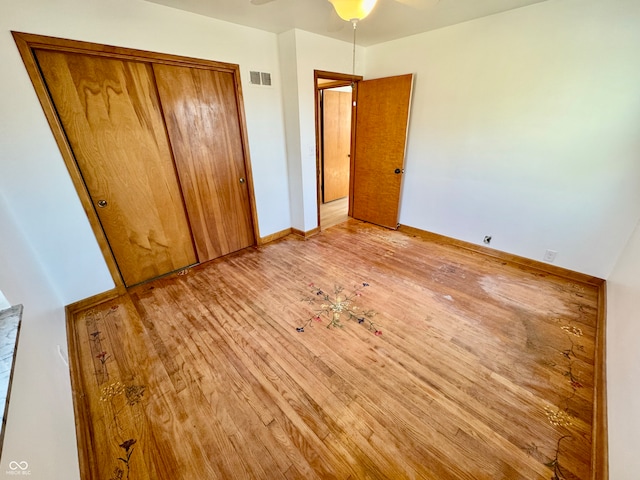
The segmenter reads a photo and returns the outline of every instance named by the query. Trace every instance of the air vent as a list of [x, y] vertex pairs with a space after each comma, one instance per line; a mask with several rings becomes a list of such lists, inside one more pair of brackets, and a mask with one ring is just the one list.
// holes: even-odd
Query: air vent
[[256, 85], [260, 85], [261, 83], [261, 73], [257, 71], [250, 71], [250, 83]]
[[250, 85], [257, 85], [270, 86], [272, 85], [271, 74], [267, 72], [250, 71]]

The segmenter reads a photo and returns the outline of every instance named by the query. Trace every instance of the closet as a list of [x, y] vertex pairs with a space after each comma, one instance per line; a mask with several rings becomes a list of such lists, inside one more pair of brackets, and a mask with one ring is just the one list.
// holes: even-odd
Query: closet
[[46, 99], [39, 95], [80, 195], [94, 227], [99, 241], [103, 237], [103, 249], [111, 258], [123, 285], [129, 286], [251, 246], [256, 238], [253, 195], [237, 66], [219, 63], [14, 33], [37, 92], [46, 94]]
[[327, 203], [349, 196], [350, 171], [351, 127], [352, 92], [327, 88], [322, 90], [322, 132], [321, 136], [322, 142], [322, 202]]

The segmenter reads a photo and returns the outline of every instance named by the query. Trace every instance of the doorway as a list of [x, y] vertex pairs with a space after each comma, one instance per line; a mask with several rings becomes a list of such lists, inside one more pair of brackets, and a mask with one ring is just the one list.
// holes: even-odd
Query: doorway
[[353, 192], [351, 151], [352, 147], [354, 110], [353, 103], [357, 83], [362, 77], [330, 72], [315, 71], [316, 111], [317, 178], [318, 204], [318, 226], [323, 230], [346, 221], [350, 217], [352, 190]]
[[[341, 223], [350, 217], [392, 229], [398, 228], [399, 211], [410, 108], [414, 74], [407, 74], [368, 80], [346, 74], [315, 71], [316, 107], [317, 184], [318, 225], [322, 231], [335, 223]], [[329, 195], [325, 196], [327, 189], [324, 183], [331, 175], [326, 168], [327, 153], [323, 113], [326, 103], [323, 94], [341, 87], [351, 88], [351, 105], [348, 184], [348, 197], [335, 200]]]

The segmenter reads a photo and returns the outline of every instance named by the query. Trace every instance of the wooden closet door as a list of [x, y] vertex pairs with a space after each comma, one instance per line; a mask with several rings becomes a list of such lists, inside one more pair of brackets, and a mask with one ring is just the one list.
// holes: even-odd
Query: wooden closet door
[[154, 70], [165, 119], [199, 259], [205, 261], [251, 246], [254, 242], [253, 228], [245, 162], [234, 77], [232, 73], [204, 69], [154, 64]]
[[153, 78], [152, 68], [149, 64], [78, 54], [36, 50], [36, 57], [58, 114], [124, 281], [128, 287], [197, 262]]
[[352, 98], [351, 92], [333, 91], [326, 89], [323, 94], [323, 203], [325, 203], [348, 196], [349, 192], [350, 159], [351, 143], [351, 120]]

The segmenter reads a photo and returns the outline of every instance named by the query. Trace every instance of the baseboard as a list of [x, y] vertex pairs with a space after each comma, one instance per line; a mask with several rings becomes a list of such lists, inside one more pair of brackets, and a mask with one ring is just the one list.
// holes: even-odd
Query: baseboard
[[291, 234], [293, 229], [292, 228], [288, 228], [281, 231], [268, 235], [264, 237], [260, 237], [258, 241], [258, 245], [263, 245], [279, 239]]
[[418, 236], [435, 243], [450, 245], [476, 252], [505, 261], [529, 267], [543, 272], [590, 285], [599, 286], [603, 284], [605, 280], [600, 278], [577, 272], [543, 262], [500, 251], [492, 248], [482, 246], [461, 240], [403, 225], [400, 225], [399, 231], [412, 235]]
[[560, 267], [464, 241], [407, 226], [401, 225], [399, 231], [436, 243], [455, 246], [502, 260], [535, 269], [545, 273], [562, 277], [574, 281], [598, 287], [598, 308], [596, 324], [596, 338], [594, 376], [594, 388], [593, 403], [594, 407], [592, 423], [592, 457], [591, 480], [608, 480], [608, 436], [606, 382], [606, 280]]
[[73, 303], [66, 306], [67, 315], [83, 310], [107, 301], [117, 297], [122, 294], [126, 293], [126, 288], [122, 287], [123, 288], [115, 288], [101, 293], [87, 298]]
[[92, 478], [92, 473], [90, 465], [95, 465], [97, 461], [90, 440], [92, 437], [90, 429], [89, 431], [90, 420], [87, 416], [89, 411], [83, 392], [81, 376], [77, 368], [80, 364], [78, 342], [72, 323], [76, 312], [80, 310], [97, 304], [99, 301], [95, 299], [100, 295], [69, 305], [65, 308], [67, 341], [68, 345], [69, 367], [76, 432], [76, 437], [81, 479]]
[[263, 245], [287, 236], [288, 235], [292, 234], [306, 239], [319, 233], [320, 231], [320, 227], [318, 227], [306, 232], [293, 228], [289, 228], [260, 238], [257, 245]]
[[92, 478], [92, 473], [90, 465], [95, 465], [96, 459], [90, 441], [91, 433], [88, 429], [91, 420], [87, 418], [88, 407], [85, 402], [82, 386], [82, 381], [77, 366], [81, 363], [78, 357], [79, 347], [72, 323], [77, 312], [94, 306], [117, 297], [127, 291], [121, 286], [65, 306], [66, 329], [69, 357], [69, 367], [71, 383], [76, 433], [81, 478]]
[[311, 230], [304, 232], [300, 230], [293, 228], [291, 229], [291, 233], [302, 237], [306, 239], [307, 238], [311, 237], [321, 232], [321, 230], [319, 226]]
[[608, 451], [608, 420], [606, 386], [606, 283], [604, 282], [599, 286], [596, 339], [594, 375], [594, 407], [592, 425], [592, 473], [591, 480], [608, 480], [609, 476]]

